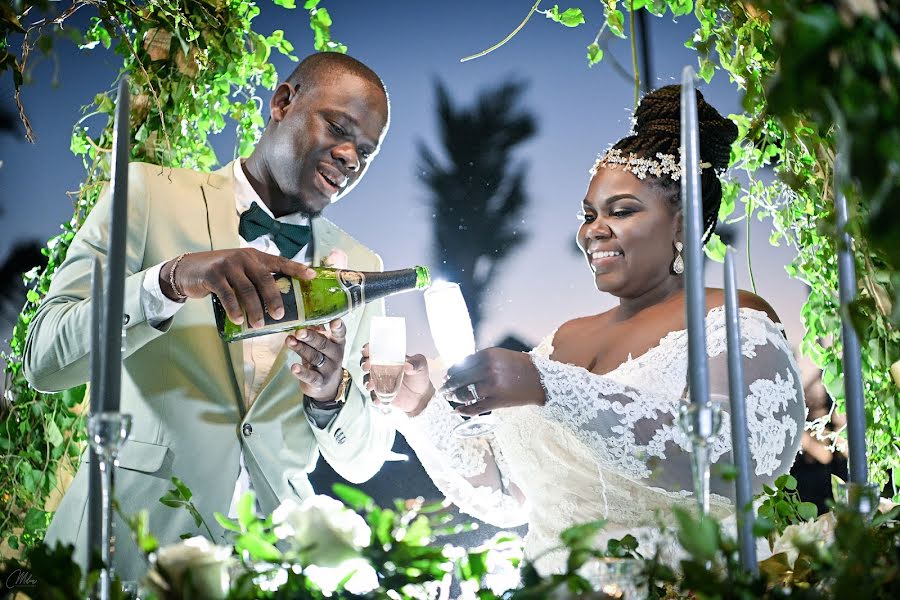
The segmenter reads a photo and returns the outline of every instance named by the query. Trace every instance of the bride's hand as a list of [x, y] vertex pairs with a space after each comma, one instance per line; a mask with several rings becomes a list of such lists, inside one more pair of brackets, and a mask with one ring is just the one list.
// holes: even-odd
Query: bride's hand
[[[427, 360], [422, 354], [407, 356], [404, 366], [403, 378], [400, 390], [389, 405], [411, 416], [416, 416], [425, 408], [435, 392], [429, 376]], [[364, 373], [364, 386], [369, 392], [374, 403], [378, 405], [382, 404], [375, 394], [373, 385], [370, 379], [369, 344], [364, 344], [360, 365]]]
[[[469, 357], [462, 364], [452, 367], [448, 372], [448, 378], [441, 390], [454, 394], [464, 404], [455, 410], [464, 415], [473, 416], [500, 408], [529, 405], [544, 405], [545, 397], [538, 372], [527, 353], [497, 348], [489, 348], [480, 351]], [[473, 385], [477, 396], [472, 394]]]

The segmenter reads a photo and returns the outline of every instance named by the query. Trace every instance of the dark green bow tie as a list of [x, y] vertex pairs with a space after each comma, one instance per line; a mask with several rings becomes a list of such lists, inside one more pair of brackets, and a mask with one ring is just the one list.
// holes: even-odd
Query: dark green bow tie
[[263, 210], [257, 203], [253, 202], [248, 210], [240, 215], [239, 234], [245, 241], [250, 242], [265, 234], [271, 234], [275, 244], [278, 248], [281, 255], [288, 258], [292, 258], [305, 246], [309, 243], [311, 234], [309, 225], [296, 225], [282, 223], [276, 220]]

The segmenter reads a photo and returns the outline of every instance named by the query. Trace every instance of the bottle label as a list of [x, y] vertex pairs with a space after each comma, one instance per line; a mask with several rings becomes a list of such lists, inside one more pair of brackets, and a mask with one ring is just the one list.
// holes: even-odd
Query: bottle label
[[342, 270], [338, 272], [338, 278], [348, 296], [350, 309], [355, 309], [365, 303], [365, 275], [357, 271]]

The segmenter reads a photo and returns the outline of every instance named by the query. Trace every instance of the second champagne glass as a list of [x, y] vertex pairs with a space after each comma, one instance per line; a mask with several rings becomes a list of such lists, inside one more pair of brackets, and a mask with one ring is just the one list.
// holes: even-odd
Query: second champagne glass
[[369, 345], [370, 378], [373, 384], [375, 394], [383, 404], [382, 412], [390, 411], [390, 404], [399, 392], [403, 377], [403, 371], [406, 358], [406, 334], [405, 319], [401, 317], [393, 317], [377, 316], [372, 318]]
[[[434, 343], [438, 352], [448, 367], [458, 363], [476, 351], [473, 330], [467, 307], [458, 284], [449, 282], [440, 281], [434, 283], [424, 294], [427, 316]], [[454, 434], [460, 437], [480, 437], [492, 431], [497, 427], [496, 420], [489, 414], [469, 418], [454, 428]], [[473, 396], [477, 397], [477, 389], [474, 384], [468, 387]]]

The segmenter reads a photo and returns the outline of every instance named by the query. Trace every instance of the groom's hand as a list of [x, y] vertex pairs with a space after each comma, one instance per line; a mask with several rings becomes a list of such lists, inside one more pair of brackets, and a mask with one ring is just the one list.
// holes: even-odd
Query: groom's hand
[[328, 331], [322, 326], [304, 328], [286, 337], [286, 345], [302, 358], [302, 364], [294, 364], [291, 369], [292, 373], [300, 382], [300, 386], [304, 395], [317, 402], [329, 402], [334, 400], [342, 377], [342, 367], [346, 337], [346, 327], [342, 319], [335, 319], [329, 323]]
[[[229, 318], [235, 323], [242, 324], [245, 311], [251, 327], [264, 326], [264, 311], [274, 319], [281, 319], [285, 314], [280, 292], [272, 274], [277, 273], [308, 280], [315, 277], [315, 271], [307, 266], [280, 256], [268, 254], [252, 248], [233, 249], [185, 254], [180, 261], [170, 260], [160, 270], [159, 281], [162, 292], [172, 300], [184, 300], [183, 295], [192, 298], [203, 298], [213, 293], [217, 296]], [[175, 285], [173, 291], [171, 280]]]
[[[423, 410], [434, 395], [435, 391], [429, 376], [427, 361], [423, 355], [417, 354], [406, 357], [401, 388], [390, 405], [410, 416], [416, 416]], [[369, 346], [368, 343], [363, 347], [360, 365], [364, 373], [364, 384], [375, 404], [382, 404], [375, 394], [373, 385], [370, 379]]]

